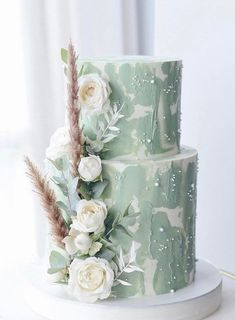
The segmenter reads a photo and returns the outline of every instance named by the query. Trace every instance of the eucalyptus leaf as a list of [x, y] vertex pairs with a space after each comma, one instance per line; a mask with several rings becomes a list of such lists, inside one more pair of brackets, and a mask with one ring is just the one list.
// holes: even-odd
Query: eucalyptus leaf
[[57, 201], [56, 203], [58, 207], [66, 212], [70, 210], [69, 209], [67, 205], [63, 202], [61, 201]]
[[130, 286], [132, 285], [128, 282], [120, 279], [117, 279], [117, 283], [118, 282], [123, 285], [126, 286]]
[[55, 167], [56, 169], [60, 171], [64, 171], [68, 169], [69, 167], [69, 160], [67, 156], [64, 156], [55, 160], [48, 159]]
[[124, 268], [123, 272], [127, 273], [131, 273], [135, 271], [135, 270], [132, 269], [130, 265], [129, 267]]
[[111, 249], [112, 251], [116, 251], [116, 249], [113, 243], [103, 238], [100, 240], [103, 245], [107, 248]]
[[114, 113], [117, 113], [117, 106], [118, 105], [114, 104], [113, 109]]
[[124, 217], [128, 216], [130, 207], [131, 206], [131, 202], [126, 209], [123, 214], [123, 218]]
[[64, 280], [65, 281], [58, 281], [55, 283], [62, 285], [68, 285], [68, 281]]
[[68, 51], [66, 49], [62, 48], [61, 51], [61, 58], [64, 63], [67, 64], [68, 58]]
[[[144, 272], [143, 269], [142, 269], [137, 266], [131, 266], [133, 265], [129, 266], [133, 271], [142, 272], [143, 273]], [[126, 272], [126, 271], [125, 270], [125, 272]]]
[[101, 196], [104, 191], [104, 190], [108, 184], [108, 180], [104, 179], [104, 180], [96, 182], [92, 184], [92, 194], [93, 198], [97, 199], [98, 198]]
[[96, 256], [100, 258], [106, 259], [108, 261], [112, 260], [115, 257], [116, 253], [111, 250], [107, 248], [105, 248], [103, 247], [97, 254]]
[[120, 132], [119, 131], [121, 130], [119, 128], [112, 126], [108, 128], [112, 131]]
[[56, 251], [52, 251], [49, 258], [50, 265], [52, 269], [62, 269], [68, 266], [68, 263], [66, 259], [63, 255]]
[[104, 125], [105, 124], [101, 121], [99, 121], [98, 124], [100, 129], [103, 131], [105, 130]]
[[62, 270], [61, 268], [49, 268], [47, 271], [48, 274], [54, 274]]
[[79, 77], [83, 74], [84, 66], [85, 65], [82, 65], [78, 73], [78, 77]]
[[121, 215], [123, 214], [119, 213], [115, 218], [113, 221], [112, 226], [113, 229], [115, 229], [116, 225], [119, 223]]
[[86, 149], [87, 154], [94, 155], [95, 154], [94, 151], [90, 145], [86, 145], [85, 149]]
[[107, 143], [114, 139], [114, 138], [118, 136], [111, 134], [110, 134], [106, 136], [107, 137], [102, 140], [103, 143]]
[[125, 234], [131, 237], [133, 237], [133, 234], [128, 230], [127, 229], [127, 228], [120, 224], [118, 224], [115, 229], [118, 230], [119, 230]]
[[79, 178], [77, 177], [74, 178], [69, 182], [68, 187], [68, 193], [71, 194], [75, 193], [76, 192]]
[[66, 184], [58, 183], [57, 184], [57, 185], [65, 196], [67, 197], [68, 196], [68, 192], [67, 185]]
[[111, 122], [110, 121], [109, 117], [107, 113], [104, 113], [104, 116], [107, 123]]
[[51, 179], [55, 184], [65, 184], [66, 182], [64, 178], [62, 177], [53, 176]]
[[89, 251], [89, 255], [92, 256], [93, 256], [98, 252], [99, 252], [102, 247], [102, 243], [98, 242], [93, 242]]
[[81, 181], [79, 188], [79, 191], [83, 197], [87, 200], [90, 200], [92, 196], [92, 192], [91, 189], [90, 184], [84, 181]]

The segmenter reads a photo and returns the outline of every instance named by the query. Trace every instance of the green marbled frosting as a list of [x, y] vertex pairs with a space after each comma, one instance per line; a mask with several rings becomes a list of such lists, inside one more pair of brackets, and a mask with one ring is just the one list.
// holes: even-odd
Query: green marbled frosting
[[[136, 243], [137, 251], [137, 263], [143, 269], [145, 273], [132, 273], [124, 277], [133, 285], [129, 287], [118, 286], [115, 290], [118, 297], [125, 297], [144, 294], [148, 295], [164, 293], [182, 288], [193, 281], [195, 269], [195, 250], [194, 246], [195, 228], [196, 193], [197, 159], [197, 151], [186, 147], [177, 155], [158, 160], [143, 160], [139, 161], [117, 160], [109, 160], [103, 161], [103, 176], [110, 181], [102, 197], [109, 208], [109, 213], [114, 215], [125, 210], [131, 202], [135, 211], [141, 213], [134, 226], [128, 218], [125, 225], [134, 235], [133, 239]], [[130, 238], [117, 230], [112, 236], [112, 241], [128, 251], [131, 244]]]
[[[119, 59], [107, 61], [99, 60], [79, 60], [83, 67], [82, 74], [97, 73], [103, 78], [108, 81], [112, 91], [110, 98], [111, 105], [117, 104], [119, 106], [124, 105], [122, 110], [123, 118], [119, 120], [118, 126], [120, 130], [119, 138], [112, 141], [105, 146], [110, 150], [104, 153], [102, 157], [106, 159], [121, 157], [129, 159], [134, 159], [153, 158], [164, 155], [172, 155], [179, 152], [180, 140], [180, 115], [181, 81], [181, 75], [182, 61], [157, 61], [145, 58], [142, 61], [137, 59], [133, 60], [128, 59], [124, 60]], [[83, 117], [84, 127], [84, 133], [93, 140], [94, 134], [90, 128], [95, 126], [96, 117]]]
[[[153, 59], [131, 59], [89, 60], [80, 61], [83, 66], [82, 74], [97, 73], [109, 82], [112, 92], [110, 97], [111, 105], [124, 105], [122, 112], [124, 117], [118, 121], [119, 135], [109, 143], [105, 145], [109, 150], [102, 154], [102, 176], [110, 182], [101, 196], [109, 208], [109, 214], [116, 216], [119, 212], [123, 212], [131, 202], [133, 210], [140, 213], [137, 220], [126, 220], [126, 226], [133, 234], [133, 239], [116, 230], [112, 235], [112, 240], [117, 246], [121, 245], [127, 253], [130, 248], [131, 243], [134, 239], [137, 249], [137, 264], [145, 271], [126, 274], [122, 279], [130, 282], [132, 286], [117, 285], [114, 289], [114, 293], [119, 297], [161, 294], [185, 287], [193, 281], [195, 272], [195, 228], [196, 204], [197, 151], [189, 148], [180, 149], [180, 110], [181, 88], [181, 61], [157, 61]], [[94, 134], [91, 129], [99, 116], [83, 117], [84, 132], [91, 140], [95, 139]]]

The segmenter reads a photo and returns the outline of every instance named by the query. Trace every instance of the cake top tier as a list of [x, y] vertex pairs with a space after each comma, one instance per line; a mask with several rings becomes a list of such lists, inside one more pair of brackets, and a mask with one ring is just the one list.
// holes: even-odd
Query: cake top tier
[[102, 159], [142, 159], [155, 158], [178, 153], [180, 145], [180, 109], [181, 87], [181, 74], [182, 64], [181, 60], [159, 59], [154, 57], [138, 56], [122, 56], [120, 57], [78, 59], [79, 77], [79, 98], [82, 111], [81, 118], [85, 135], [90, 139], [89, 144], [95, 141], [94, 145], [102, 144], [103, 151]]

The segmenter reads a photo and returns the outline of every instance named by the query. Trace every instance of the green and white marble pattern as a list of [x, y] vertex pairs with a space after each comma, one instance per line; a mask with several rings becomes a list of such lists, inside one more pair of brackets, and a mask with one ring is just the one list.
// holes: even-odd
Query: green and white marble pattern
[[[118, 230], [112, 231], [112, 240], [116, 246], [121, 246], [125, 253], [129, 251], [132, 241], [134, 241], [137, 249], [137, 264], [145, 272], [123, 273], [123, 280], [128, 281], [132, 286], [117, 285], [114, 289], [114, 293], [118, 298], [125, 297], [162, 294], [180, 289], [193, 282], [195, 271], [195, 229], [196, 205], [197, 151], [190, 148], [180, 148], [180, 114], [181, 92], [181, 76], [182, 64], [181, 60], [169, 61], [158, 61], [153, 58], [114, 59], [107, 60], [80, 60], [79, 71], [82, 65], [82, 74], [97, 73], [109, 82], [112, 92], [110, 99], [112, 105], [124, 106], [121, 113], [125, 116], [118, 121], [119, 135], [109, 143], [104, 146], [109, 150], [101, 153], [102, 163], [102, 176], [110, 182], [101, 197], [109, 208], [109, 214], [115, 216], [124, 211], [131, 204], [131, 210], [139, 214], [136, 220], [126, 219], [125, 226], [133, 235], [133, 239]], [[83, 117], [84, 133], [92, 140], [96, 139], [92, 130], [100, 116]]]
[[[115, 291], [116, 297], [124, 297], [142, 295], [162, 294], [185, 287], [193, 281], [195, 270], [195, 242], [196, 190], [197, 162], [197, 151], [186, 147], [177, 155], [158, 160], [143, 160], [139, 161], [125, 160], [109, 160], [103, 161], [103, 177], [109, 180], [109, 184], [102, 197], [109, 208], [109, 214], [114, 215], [125, 210], [131, 202], [134, 212], [141, 212], [134, 226], [131, 220], [126, 219], [126, 226], [133, 234], [137, 250], [137, 264], [143, 269], [144, 273], [125, 274], [124, 279], [131, 283], [132, 287], [116, 286]], [[121, 246], [128, 252], [132, 240], [118, 229], [112, 236], [112, 240], [117, 246]]]
[[[118, 139], [115, 139], [106, 145], [109, 150], [102, 154], [103, 159], [119, 158], [128, 159], [141, 159], [154, 158], [178, 153], [180, 144], [180, 117], [181, 75], [182, 63], [180, 60], [176, 61], [159, 61], [146, 58], [139, 60], [136, 58], [123, 60], [119, 59], [109, 60], [79, 60], [79, 70], [82, 66], [82, 75], [93, 73], [98, 73], [100, 76], [108, 81], [112, 91], [110, 98], [111, 105], [117, 104], [119, 107], [123, 105], [122, 114], [125, 116], [119, 120], [118, 125], [120, 132]], [[83, 117], [84, 132], [89, 138], [94, 139], [95, 137], [91, 129], [95, 124], [97, 120], [97, 116]]]

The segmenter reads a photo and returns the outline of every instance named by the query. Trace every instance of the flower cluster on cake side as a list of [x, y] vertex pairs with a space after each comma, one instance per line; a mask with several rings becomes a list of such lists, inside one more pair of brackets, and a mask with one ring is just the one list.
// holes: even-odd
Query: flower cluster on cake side
[[[135, 263], [136, 256], [135, 243], [133, 242], [129, 253], [124, 255], [122, 247], [118, 247], [112, 243], [111, 235], [117, 229], [132, 238], [132, 235], [123, 222], [127, 219], [138, 219], [138, 213], [131, 211], [131, 202], [124, 212], [120, 212], [114, 217], [109, 214], [109, 210], [105, 202], [101, 200], [101, 195], [110, 182], [102, 178], [102, 155], [106, 149], [106, 144], [116, 138], [119, 133], [118, 123], [122, 116], [122, 105], [111, 104], [109, 98], [112, 90], [107, 80], [95, 73], [83, 75], [81, 71], [77, 71], [77, 55], [71, 42], [66, 50], [62, 48], [62, 57], [65, 63], [65, 71], [67, 78], [68, 101], [67, 106], [67, 126], [57, 129], [50, 139], [50, 144], [46, 151], [46, 175], [42, 174], [31, 160], [26, 156], [27, 173], [30, 178], [39, 197], [51, 225], [51, 233], [54, 245], [49, 258], [50, 266], [48, 270], [56, 283], [67, 285], [68, 293], [80, 301], [87, 302], [94, 302], [100, 299], [106, 299], [113, 296], [112, 290], [116, 285], [131, 286], [130, 282], [123, 280], [123, 273], [144, 272]], [[94, 117], [96, 124], [93, 129], [95, 138], [92, 140], [85, 135], [80, 124], [81, 117]]]

